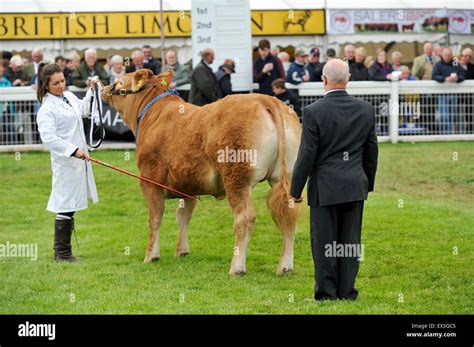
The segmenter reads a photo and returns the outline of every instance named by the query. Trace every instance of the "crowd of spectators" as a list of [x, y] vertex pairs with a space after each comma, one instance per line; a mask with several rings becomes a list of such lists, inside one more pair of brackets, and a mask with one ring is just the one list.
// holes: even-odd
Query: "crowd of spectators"
[[[152, 70], [155, 75], [167, 70], [174, 70], [174, 78], [173, 87], [189, 83], [189, 78], [190, 72], [188, 68], [178, 62], [176, 50], [168, 50], [166, 53], [166, 60], [164, 69], [160, 60], [156, 59], [152, 56], [152, 50], [149, 45], [145, 45], [142, 49], [133, 51], [130, 57], [124, 57], [114, 54], [109, 55], [104, 65], [100, 64], [96, 49], [88, 49], [84, 51], [84, 57], [82, 61], [79, 55], [74, 53], [67, 57], [61, 56], [55, 57], [54, 62], [60, 65], [65, 77], [68, 86], [72, 85], [80, 88], [89, 87], [91, 77], [98, 76], [102, 83], [106, 85], [113, 83], [126, 73], [132, 72], [144, 68]], [[13, 55], [3, 52], [2, 60], [0, 58], [0, 87], [21, 86], [31, 86], [35, 87], [37, 83], [37, 75], [39, 63], [44, 61], [42, 51], [36, 48], [31, 55], [31, 61], [19, 55]]]
[[[386, 51], [378, 48], [374, 56], [368, 56], [365, 48], [349, 44], [344, 47], [342, 56], [338, 57], [335, 50], [331, 48], [327, 49], [324, 61], [321, 61], [321, 52], [319, 48], [315, 47], [308, 52], [303, 49], [296, 49], [294, 56], [294, 61], [290, 63], [290, 56], [287, 52], [272, 48], [268, 40], [264, 39], [258, 43], [258, 54], [253, 67], [254, 82], [259, 83], [259, 88], [258, 92], [275, 96], [293, 107], [298, 114], [300, 114], [298, 96], [284, 87], [284, 81], [296, 85], [306, 82], [321, 82], [322, 73], [325, 63], [333, 59], [339, 58], [347, 62], [351, 75], [351, 81], [391, 81], [395, 76], [400, 80], [433, 80], [443, 83], [454, 83], [461, 82], [466, 79], [474, 79], [474, 66], [472, 62], [472, 52], [471, 48], [465, 48], [460, 55], [454, 57], [450, 48], [444, 48], [438, 45], [434, 46], [429, 41], [423, 45], [423, 54], [415, 58], [412, 69], [404, 62], [402, 53], [398, 51], [393, 52], [389, 61]], [[438, 109], [441, 116], [441, 124], [451, 114], [453, 114], [457, 96], [450, 95], [446, 96], [438, 96], [437, 105], [444, 105]], [[429, 113], [434, 115], [435, 111], [432, 106], [435, 102], [425, 100], [425, 104], [430, 105]], [[452, 129], [449, 125], [446, 129], [442, 127], [441, 132], [450, 133]]]
[[[271, 46], [267, 39], [262, 39], [258, 44], [256, 58], [253, 64], [253, 81], [259, 85], [257, 92], [275, 96], [292, 107], [299, 116], [301, 112], [298, 95], [285, 87], [285, 82], [296, 85], [306, 82], [320, 82], [325, 63], [333, 59], [340, 58], [348, 63], [352, 81], [391, 81], [395, 75], [402, 80], [433, 80], [443, 83], [457, 83], [467, 79], [474, 79], [474, 65], [472, 61], [472, 49], [466, 48], [456, 57], [449, 48], [427, 42], [423, 47], [423, 54], [415, 58], [410, 69], [401, 52], [395, 50], [388, 59], [386, 50], [378, 49], [374, 56], [368, 56], [365, 48], [347, 44], [339, 57], [333, 48], [327, 49], [324, 56], [318, 47], [314, 47], [308, 52], [304, 49], [296, 49], [292, 62], [290, 53]], [[125, 57], [115, 54], [109, 54], [104, 65], [99, 64], [96, 49], [86, 49], [82, 62], [79, 54], [72, 54], [67, 57], [57, 56], [54, 60], [63, 70], [67, 85], [72, 85], [82, 88], [90, 86], [90, 79], [97, 75], [104, 85], [114, 83], [126, 73], [146, 68], [152, 70], [155, 75], [168, 70], [174, 71], [174, 77], [170, 87], [174, 88], [191, 83], [189, 102], [202, 106], [215, 101], [232, 93], [231, 75], [235, 72], [236, 65], [232, 59], [225, 59], [215, 73], [212, 68], [215, 52], [209, 48], [201, 51], [201, 61], [191, 70], [192, 62], [179, 63], [176, 50], [166, 50], [164, 63], [152, 56], [152, 48], [146, 44], [142, 49], [133, 51], [130, 57]], [[39, 48], [32, 51], [30, 59], [3, 51], [0, 61], [0, 87], [36, 86], [39, 63], [43, 61], [43, 53]], [[422, 110], [424, 114], [440, 113], [441, 121], [449, 119], [457, 102], [456, 95], [438, 95], [436, 102], [425, 100], [426, 96], [421, 97]], [[452, 129], [449, 121], [447, 126], [440, 129], [444, 133], [451, 133]], [[8, 105], [3, 102], [0, 112], [5, 113]], [[440, 105], [435, 111], [434, 104]]]

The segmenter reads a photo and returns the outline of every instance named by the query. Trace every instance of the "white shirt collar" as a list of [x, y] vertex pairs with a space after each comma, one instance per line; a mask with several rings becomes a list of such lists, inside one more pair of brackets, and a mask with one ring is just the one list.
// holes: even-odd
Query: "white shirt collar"
[[339, 91], [347, 91], [344, 89], [331, 89], [333, 90], [326, 91], [325, 94], [326, 95], [332, 92]]
[[62, 101], [64, 96], [65, 96], [63, 92], [63, 95], [59, 96], [53, 94], [49, 92], [48, 91], [47, 95], [52, 96], [52, 97]]
[[45, 100], [49, 100], [47, 101], [52, 102], [57, 104], [61, 104], [62, 106], [63, 102], [65, 106], [66, 105], [68, 104], [63, 101], [63, 99], [66, 96], [64, 92], [62, 96], [57, 96], [48, 92], [45, 96], [44, 99]]

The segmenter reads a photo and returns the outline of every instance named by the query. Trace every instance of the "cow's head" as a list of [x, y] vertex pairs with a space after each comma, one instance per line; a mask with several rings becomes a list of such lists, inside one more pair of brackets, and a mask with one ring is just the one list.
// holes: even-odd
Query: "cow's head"
[[135, 98], [136, 94], [143, 90], [145, 85], [149, 81], [153, 83], [154, 77], [152, 71], [148, 69], [142, 69], [131, 73], [126, 74], [112, 84], [104, 87], [102, 94], [102, 99], [116, 109], [116, 110], [123, 109], [125, 104], [129, 104], [131, 100]]
[[138, 112], [135, 105], [140, 104], [136, 101], [141, 101], [146, 97], [148, 98], [159, 94], [165, 91], [169, 90], [169, 85], [172, 81], [173, 77], [173, 73], [168, 71], [157, 76], [156, 77], [150, 69], [141, 69], [134, 72], [126, 74], [114, 83], [104, 87], [102, 94], [102, 99], [110, 105], [114, 109], [118, 111], [127, 125], [131, 122], [134, 114]]

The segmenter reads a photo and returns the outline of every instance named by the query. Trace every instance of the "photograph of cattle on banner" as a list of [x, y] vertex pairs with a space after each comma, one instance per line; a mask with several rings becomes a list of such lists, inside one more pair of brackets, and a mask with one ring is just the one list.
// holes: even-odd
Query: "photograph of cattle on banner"
[[[173, 336], [188, 342], [222, 323], [239, 331], [239, 315], [256, 315], [290, 331], [317, 329], [319, 337], [339, 343], [371, 343], [378, 333], [398, 343], [441, 340], [447, 344], [466, 343], [474, 304], [472, 293], [474, 202], [474, 9], [471, 1], [421, 0], [416, 3], [398, 0], [389, 3], [311, 0], [134, 0], [63, 2], [48, 0], [20, 0], [0, 4], [0, 157], [2, 174], [0, 222], [0, 306], [1, 346], [42, 339], [67, 344], [76, 327], [86, 332], [77, 337], [77, 343], [88, 343], [97, 334], [99, 343], [125, 342], [129, 326], [139, 325], [133, 337], [147, 343], [153, 326], [164, 336], [171, 333], [166, 324], [185, 326], [189, 333]], [[242, 320], [257, 344], [275, 341], [256, 330], [263, 325]], [[273, 334], [277, 342], [293, 344], [294, 334]]]

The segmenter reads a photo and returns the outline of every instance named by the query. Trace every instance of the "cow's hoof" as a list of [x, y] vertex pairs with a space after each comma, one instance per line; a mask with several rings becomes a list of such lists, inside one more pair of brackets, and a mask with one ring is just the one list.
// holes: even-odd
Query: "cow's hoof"
[[189, 255], [189, 251], [177, 251], [175, 255], [177, 257], [185, 257]]
[[293, 272], [293, 268], [285, 268], [281, 269], [278, 269], [277, 273], [275, 274], [280, 275], [291, 274]]
[[236, 276], [242, 276], [246, 274], [246, 270], [245, 269], [243, 270], [231, 270], [229, 271], [229, 275]]
[[151, 258], [145, 257], [144, 262], [145, 263], [147, 264], [148, 263], [159, 261], [160, 257], [158, 256], [159, 257], [154, 256], [156, 257], [149, 257]]

